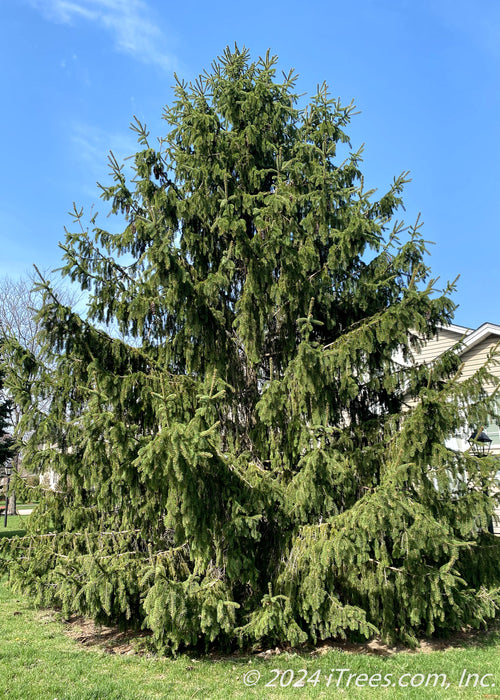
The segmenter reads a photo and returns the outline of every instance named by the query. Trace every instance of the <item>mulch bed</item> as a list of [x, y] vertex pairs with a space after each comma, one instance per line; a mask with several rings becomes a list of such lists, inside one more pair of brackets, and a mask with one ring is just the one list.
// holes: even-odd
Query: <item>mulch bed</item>
[[[332, 650], [353, 654], [366, 654], [380, 656], [390, 656], [397, 653], [428, 653], [453, 649], [466, 646], [482, 645], [492, 632], [500, 630], [500, 625], [496, 624], [488, 631], [469, 629], [457, 632], [446, 639], [421, 639], [417, 648], [413, 649], [400, 645], [391, 647], [376, 639], [363, 643], [356, 643], [335, 639], [320, 643], [316, 646], [305, 646], [299, 649], [293, 649], [287, 646], [263, 650], [253, 655], [263, 658], [267, 658], [287, 652], [308, 653], [312, 656], [322, 656]], [[98, 647], [111, 654], [131, 655], [144, 652], [144, 643], [153, 635], [149, 631], [123, 630], [113, 626], [99, 626], [89, 619], [81, 616], [76, 616], [63, 620], [66, 635], [85, 647]], [[251, 655], [249, 651], [236, 653], [232, 655], [214, 651], [206, 656], [217, 660]], [[55, 620], [56, 613], [46, 610], [44, 615]], [[138, 650], [139, 645], [143, 649]]]

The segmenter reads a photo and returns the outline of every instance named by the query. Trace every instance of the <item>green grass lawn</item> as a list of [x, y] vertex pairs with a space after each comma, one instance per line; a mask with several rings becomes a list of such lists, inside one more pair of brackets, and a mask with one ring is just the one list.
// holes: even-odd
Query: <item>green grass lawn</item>
[[7, 517], [7, 528], [4, 527], [4, 515], [3, 512], [0, 516], [0, 537], [10, 537], [15, 535], [19, 535], [21, 536], [25, 534], [27, 521], [29, 516], [9, 515]]
[[[285, 652], [264, 658], [254, 655], [239, 655], [223, 658], [183, 656], [172, 659], [134, 653], [130, 645], [123, 647], [128, 653], [116, 654], [105, 650], [106, 634], [92, 636], [92, 646], [80, 644], [67, 634], [76, 627], [57, 620], [54, 612], [33, 610], [27, 598], [11, 592], [4, 578], [0, 583], [0, 696], [15, 700], [126, 700], [162, 698], [188, 699], [275, 698], [331, 698], [335, 697], [386, 698], [500, 698], [500, 629], [455, 642], [460, 645], [439, 651], [382, 655], [351, 652], [340, 646], [298, 653]], [[22, 531], [22, 521], [9, 517], [9, 531], [0, 530], [0, 536]]]

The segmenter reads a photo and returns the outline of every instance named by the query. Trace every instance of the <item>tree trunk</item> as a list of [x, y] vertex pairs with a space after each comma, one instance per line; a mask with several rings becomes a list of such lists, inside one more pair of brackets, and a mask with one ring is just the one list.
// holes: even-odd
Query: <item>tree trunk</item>
[[9, 496], [8, 501], [8, 507], [7, 514], [10, 515], [15, 515], [17, 510], [17, 506], [16, 497], [15, 491], [12, 491]]

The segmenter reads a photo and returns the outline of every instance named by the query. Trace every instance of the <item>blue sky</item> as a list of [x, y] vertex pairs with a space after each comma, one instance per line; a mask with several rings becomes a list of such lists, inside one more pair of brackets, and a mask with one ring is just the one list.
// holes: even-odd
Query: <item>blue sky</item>
[[147, 124], [153, 136], [163, 134], [162, 108], [172, 100], [173, 71], [186, 79], [195, 78], [228, 45], [246, 45], [256, 58], [269, 48], [279, 56], [282, 70], [294, 67], [299, 74], [298, 92], [313, 93], [317, 84], [326, 81], [334, 94], [347, 103], [353, 99], [361, 111], [349, 128], [353, 149], [365, 142], [364, 163], [365, 183], [383, 193], [398, 173], [410, 169], [412, 181], [406, 188], [404, 219], [411, 224], [421, 212], [424, 237], [431, 241], [429, 264], [442, 283], [461, 275], [455, 300], [459, 305], [454, 322], [474, 328], [485, 321], [500, 323], [498, 297], [500, 274], [500, 175], [500, 3], [496, 0], [433, 0], [283, 1], [246, 3], [144, 0], [3, 0], [0, 27], [2, 109], [0, 115], [2, 166], [0, 173], [0, 275], [16, 276], [29, 269], [34, 262], [43, 268], [58, 267], [61, 258], [57, 242], [64, 239], [64, 226], [72, 227], [68, 213], [73, 203], [105, 213], [95, 181], [108, 182], [107, 151], [112, 150], [120, 161], [138, 149], [129, 125], [134, 114]]

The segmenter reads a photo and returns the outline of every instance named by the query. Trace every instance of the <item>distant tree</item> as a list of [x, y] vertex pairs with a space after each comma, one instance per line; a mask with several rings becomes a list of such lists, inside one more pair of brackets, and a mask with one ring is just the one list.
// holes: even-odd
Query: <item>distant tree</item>
[[[13, 440], [9, 430], [10, 426], [10, 421], [11, 403], [3, 391], [3, 372], [0, 371], [0, 471], [7, 463], [11, 459], [13, 452]], [[0, 346], [0, 353], [1, 351], [1, 344]]]
[[[12, 436], [11, 414], [12, 404], [5, 394], [3, 387], [3, 383], [4, 375], [0, 368], [0, 484], [4, 484], [2, 496], [6, 496], [8, 492], [9, 480], [6, 476], [7, 470], [14, 455], [14, 440]], [[15, 512], [15, 497], [14, 495], [13, 506]], [[0, 344], [0, 355], [1, 353], [1, 342]]]
[[[38, 313], [43, 304], [43, 295], [40, 291], [39, 285], [42, 278], [42, 273], [35, 269], [16, 278], [5, 276], [0, 277], [0, 342], [4, 342], [4, 363], [9, 366], [11, 376], [16, 365], [13, 357], [10, 353], [15, 349], [21, 348], [25, 358], [29, 357], [41, 367], [50, 360], [44, 349], [39, 333], [41, 329], [41, 325]], [[80, 296], [67, 286], [56, 280], [55, 287], [62, 302], [70, 306], [75, 306]], [[21, 408], [9, 397], [9, 419], [10, 429], [16, 431], [21, 419]], [[46, 405], [51, 399], [50, 393], [39, 399]], [[22, 435], [17, 430], [20, 446], [26, 439], [28, 435]], [[15, 463], [16, 471], [20, 465], [19, 453], [17, 453]]]
[[[43, 303], [43, 296], [40, 292], [39, 285], [42, 277], [52, 279], [50, 273], [34, 269], [15, 278], [5, 275], [0, 277], [0, 332], [2, 337], [9, 336], [13, 337], [27, 350], [37, 357], [43, 350], [39, 338], [39, 332], [41, 327], [38, 313]], [[67, 285], [62, 284], [60, 280], [55, 280], [52, 284], [62, 302], [69, 306], [74, 306], [81, 296]]]
[[42, 302], [41, 295], [34, 291], [35, 280], [33, 273], [27, 273], [17, 278], [6, 276], [0, 277], [0, 323], [3, 334], [8, 334], [14, 337], [27, 349], [36, 354], [38, 350], [37, 336], [39, 329], [39, 325], [36, 319], [36, 313]]
[[[493, 461], [448, 450], [444, 441], [466, 422], [480, 425], [492, 408], [483, 397], [485, 382], [496, 382], [487, 365], [461, 382], [459, 354], [447, 351], [431, 368], [412, 365], [412, 351], [452, 319], [451, 288], [438, 293], [425, 261], [425, 244], [418, 225], [408, 229], [394, 220], [406, 176], [398, 177], [380, 200], [364, 188], [360, 152], [350, 153], [346, 129], [354, 109], [331, 98], [324, 84], [305, 108], [299, 108], [293, 72], [276, 80], [276, 58], [269, 55], [253, 63], [246, 50], [227, 51], [191, 86], [178, 80], [175, 103], [164, 112], [169, 132], [154, 149], [143, 126], [134, 123], [140, 145], [132, 183], [112, 157], [114, 182], [102, 189], [112, 213], [127, 218], [123, 233], [110, 233], [98, 227], [66, 233], [63, 273], [90, 293], [85, 319], [63, 304], [48, 282], [40, 284], [45, 299], [39, 315], [45, 351], [52, 359], [43, 366], [26, 348], [11, 346], [9, 387], [22, 410], [21, 430], [30, 435], [24, 456], [28, 463], [45, 458], [61, 476], [59, 493], [47, 494], [29, 525], [30, 538], [15, 543], [3, 559], [14, 584], [30, 592], [38, 602], [93, 616], [96, 620], [130, 620], [152, 630], [158, 649], [203, 644], [300, 642], [336, 636], [376, 634], [412, 643], [417, 635], [481, 624], [495, 616], [499, 602], [499, 543], [484, 529], [493, 508], [483, 483], [493, 484]], [[114, 323], [129, 343], [106, 332], [105, 325]]]

